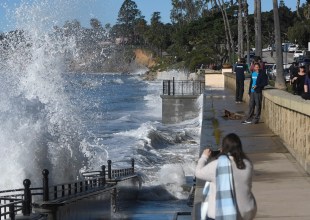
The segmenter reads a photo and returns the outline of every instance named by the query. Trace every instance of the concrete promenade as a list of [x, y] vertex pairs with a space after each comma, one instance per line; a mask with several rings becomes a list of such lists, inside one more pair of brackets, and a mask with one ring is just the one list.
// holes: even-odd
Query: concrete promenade
[[[287, 151], [280, 138], [267, 128], [262, 118], [261, 123], [254, 125], [250, 124], [246, 125], [242, 125], [240, 120], [224, 119], [224, 109], [244, 115], [248, 108], [247, 103], [239, 104], [235, 104], [233, 90], [224, 89], [222, 75], [211, 75], [206, 79], [207, 89], [205, 94], [203, 119], [201, 137], [201, 152], [204, 148], [204, 146], [209, 145], [217, 146], [225, 135], [232, 132], [238, 134], [241, 138], [244, 150], [252, 161], [254, 165], [253, 192], [257, 201], [258, 207], [256, 219], [306, 220], [310, 220], [310, 177], [298, 164], [288, 151]], [[201, 191], [205, 182], [197, 180], [197, 185], [193, 213], [194, 219], [200, 219], [200, 211]]]

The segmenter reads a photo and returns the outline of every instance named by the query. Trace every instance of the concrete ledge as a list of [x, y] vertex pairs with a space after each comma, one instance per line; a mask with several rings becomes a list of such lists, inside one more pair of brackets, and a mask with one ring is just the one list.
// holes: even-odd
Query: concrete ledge
[[161, 95], [159, 96], [163, 99], [196, 99], [201, 95]]
[[283, 107], [300, 113], [305, 115], [310, 116], [310, 101], [305, 100], [300, 97], [301, 96], [293, 95], [285, 91], [274, 89], [271, 89], [267, 90], [263, 90], [264, 98], [268, 99], [274, 103]]

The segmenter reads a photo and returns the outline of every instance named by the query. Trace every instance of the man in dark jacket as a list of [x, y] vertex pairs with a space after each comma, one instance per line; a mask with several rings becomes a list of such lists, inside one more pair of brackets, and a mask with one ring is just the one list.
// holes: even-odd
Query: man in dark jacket
[[244, 88], [245, 73], [247, 70], [247, 64], [246, 66], [245, 61], [242, 57], [238, 62], [235, 67], [236, 79], [236, 94], [235, 99], [236, 103], [241, 103], [243, 98]]
[[255, 63], [251, 78], [249, 90], [250, 101], [249, 102], [249, 109], [246, 120], [241, 123], [246, 124], [252, 124], [250, 123], [257, 124], [259, 121], [261, 112], [262, 98], [262, 91], [264, 88], [268, 83], [268, 78], [265, 72], [260, 69], [260, 65], [259, 63]]

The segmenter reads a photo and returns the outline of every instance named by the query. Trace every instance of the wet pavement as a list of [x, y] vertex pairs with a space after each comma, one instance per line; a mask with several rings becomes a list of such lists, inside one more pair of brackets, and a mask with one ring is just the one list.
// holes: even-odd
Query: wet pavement
[[[237, 104], [235, 102], [234, 91], [223, 88], [223, 80], [221, 74], [207, 80], [207, 91], [205, 92], [204, 109], [201, 137], [201, 152], [207, 144], [216, 147], [220, 144], [221, 139], [227, 134], [233, 132], [239, 135], [242, 141], [244, 150], [252, 161], [254, 165], [253, 192], [257, 200], [258, 208], [256, 219], [306, 220], [310, 220], [310, 205], [309, 201], [310, 195], [310, 177], [298, 164], [285, 147], [281, 139], [268, 128], [262, 119], [259, 124], [249, 124], [245, 125], [241, 124], [241, 120], [232, 120], [223, 117], [225, 109], [240, 114], [245, 115], [248, 108], [247, 103]], [[205, 182], [198, 180], [197, 185], [193, 213], [194, 219], [200, 219], [200, 214], [201, 190]]]

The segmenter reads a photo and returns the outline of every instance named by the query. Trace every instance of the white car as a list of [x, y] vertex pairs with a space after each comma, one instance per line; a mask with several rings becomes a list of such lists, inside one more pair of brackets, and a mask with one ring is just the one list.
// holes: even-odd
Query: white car
[[273, 48], [270, 46], [266, 47], [268, 48], [263, 48], [262, 51], [266, 52], [267, 51], [271, 51]]
[[299, 58], [298, 57], [303, 55], [303, 51], [301, 50], [296, 50], [294, 53], [293, 57], [295, 58]]
[[297, 46], [295, 45], [289, 45], [288, 48], [288, 52], [295, 52], [297, 50]]

